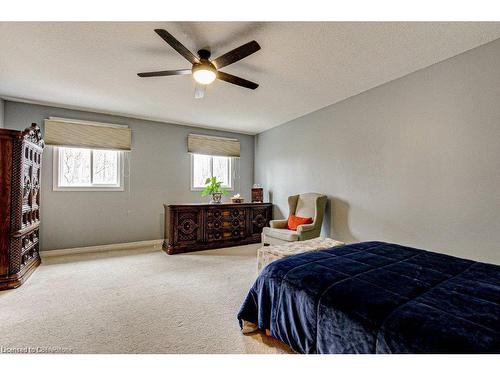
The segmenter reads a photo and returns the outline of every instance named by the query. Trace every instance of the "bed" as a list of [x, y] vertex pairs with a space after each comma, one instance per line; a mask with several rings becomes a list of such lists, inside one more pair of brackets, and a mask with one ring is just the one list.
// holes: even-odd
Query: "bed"
[[482, 263], [404, 246], [381, 242], [364, 242], [315, 252], [302, 254], [276, 261], [267, 266], [259, 276], [245, 299], [238, 316], [241, 327], [253, 324], [289, 346], [298, 353], [500, 353], [500, 266]]

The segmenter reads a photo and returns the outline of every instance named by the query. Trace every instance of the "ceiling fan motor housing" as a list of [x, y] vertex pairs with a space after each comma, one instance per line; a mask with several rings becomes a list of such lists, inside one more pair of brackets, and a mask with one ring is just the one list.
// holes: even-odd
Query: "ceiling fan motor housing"
[[200, 49], [198, 52], [198, 56], [199, 56], [201, 60], [208, 60], [210, 58], [211, 54], [212, 53], [208, 50], [204, 49]]

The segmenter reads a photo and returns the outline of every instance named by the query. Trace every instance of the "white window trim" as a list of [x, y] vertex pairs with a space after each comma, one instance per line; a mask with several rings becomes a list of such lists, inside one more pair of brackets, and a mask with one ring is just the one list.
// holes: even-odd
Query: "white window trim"
[[[113, 185], [96, 184], [89, 186], [59, 186], [60, 173], [59, 162], [59, 155], [60, 157], [59, 147], [53, 147], [53, 191], [124, 191], [124, 172], [123, 168], [124, 164], [124, 152], [118, 150], [118, 159], [117, 166], [119, 179], [119, 183], [117, 185], [113, 184]], [[91, 156], [91, 172], [92, 170], [92, 166], [93, 160]]]
[[[231, 186], [222, 186], [225, 190], [230, 191], [234, 191], [234, 183], [235, 177], [234, 179], [235, 172], [234, 167], [235, 169], [235, 164], [233, 160], [233, 157], [229, 157], [229, 164], [230, 182]], [[195, 187], [193, 186], [194, 182], [194, 172], [193, 168], [194, 160], [194, 154], [190, 152], [190, 190], [193, 191], [203, 191], [205, 187]], [[213, 155], [208, 155], [211, 156]], [[213, 174], [213, 169], [212, 171]], [[213, 164], [212, 167], [213, 168]]]

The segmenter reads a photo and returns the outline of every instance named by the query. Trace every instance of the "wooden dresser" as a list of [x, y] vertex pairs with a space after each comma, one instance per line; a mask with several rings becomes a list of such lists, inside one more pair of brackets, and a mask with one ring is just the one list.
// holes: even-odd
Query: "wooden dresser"
[[0, 129], [0, 290], [15, 288], [23, 283], [40, 263], [39, 249], [40, 199], [40, 185], [42, 154], [44, 143], [42, 139], [40, 129], [35, 123], [24, 131], [18, 131], [7, 129]]
[[237, 204], [223, 203], [221, 204], [201, 204], [165, 205], [165, 239], [162, 247], [168, 254], [172, 254], [241, 245], [260, 242], [263, 227], [268, 226], [272, 216], [272, 203], [243, 203]]

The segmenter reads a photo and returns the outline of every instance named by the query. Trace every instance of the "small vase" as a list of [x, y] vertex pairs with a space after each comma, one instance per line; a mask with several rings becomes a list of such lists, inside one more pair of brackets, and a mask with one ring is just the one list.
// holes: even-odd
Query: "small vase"
[[222, 193], [218, 192], [220, 193], [212, 193], [212, 200], [209, 202], [212, 204], [220, 204], [221, 202], [222, 197]]

